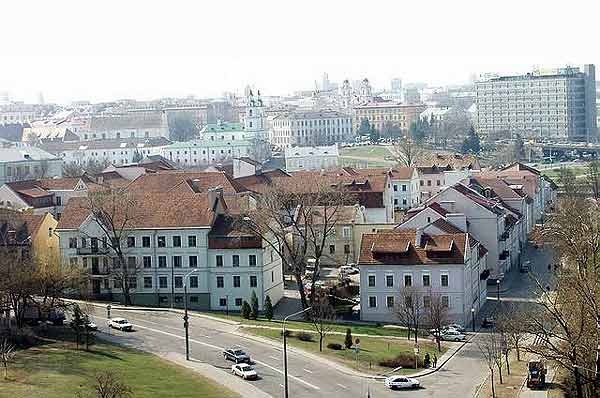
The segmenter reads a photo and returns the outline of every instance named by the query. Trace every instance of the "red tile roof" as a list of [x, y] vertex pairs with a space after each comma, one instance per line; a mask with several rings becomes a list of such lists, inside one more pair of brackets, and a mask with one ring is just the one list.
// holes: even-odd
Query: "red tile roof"
[[20, 218], [26, 223], [29, 234], [33, 234], [37, 233], [43, 221], [47, 214], [39, 215], [27, 213], [21, 213]]
[[149, 174], [144, 174], [139, 176], [128, 185], [127, 189], [132, 192], [161, 193], [165, 193], [170, 191], [177, 186], [190, 180], [195, 186], [194, 192], [207, 192], [210, 188], [222, 187], [224, 193], [232, 194], [246, 190], [240, 183], [235, 181], [232, 177], [222, 172], [200, 172], [178, 171], [167, 171]]

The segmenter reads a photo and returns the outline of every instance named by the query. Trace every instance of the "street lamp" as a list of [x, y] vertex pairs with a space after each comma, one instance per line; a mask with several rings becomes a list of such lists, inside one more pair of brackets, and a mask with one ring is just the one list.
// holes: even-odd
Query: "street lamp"
[[187, 287], [187, 280], [190, 275], [198, 271], [198, 269], [194, 269], [188, 273], [184, 277], [184, 314], [183, 321], [184, 319], [185, 338], [186, 360], [189, 361], [189, 333], [188, 310]]
[[287, 346], [286, 327], [286, 323], [289, 318], [309, 311], [313, 307], [308, 307], [304, 309], [295, 313], [289, 315], [284, 318], [283, 323], [283, 349], [284, 371], [284, 398], [288, 398], [288, 382], [287, 359]]
[[471, 307], [472, 321], [472, 328], [473, 334], [475, 331], [475, 308], [473, 307]]
[[500, 301], [500, 286], [501, 280], [499, 279], [496, 280], [497, 288], [497, 300], [499, 304]]

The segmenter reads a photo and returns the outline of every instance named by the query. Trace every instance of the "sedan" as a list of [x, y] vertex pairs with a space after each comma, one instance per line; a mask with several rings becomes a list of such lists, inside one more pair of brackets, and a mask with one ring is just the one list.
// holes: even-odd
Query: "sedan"
[[250, 356], [245, 353], [242, 349], [236, 348], [231, 348], [223, 351], [223, 355], [226, 360], [229, 360], [235, 362], [236, 364], [245, 363], [250, 363], [251, 361]]
[[257, 379], [258, 377], [257, 373], [253, 367], [249, 365], [245, 364], [236, 364], [231, 366], [231, 372], [236, 375], [241, 377], [246, 380]]
[[419, 388], [420, 384], [418, 380], [402, 376], [392, 376], [385, 379], [385, 386], [390, 389], [402, 389]]
[[129, 321], [124, 318], [112, 318], [114, 319], [109, 319], [107, 322], [108, 327], [111, 328], [118, 329], [122, 331], [131, 331], [133, 330], [133, 326]]
[[445, 341], [461, 341], [465, 340], [466, 336], [456, 330], [444, 330], [446, 331], [442, 331], [440, 338]]
[[457, 323], [453, 323], [446, 326], [447, 329], [452, 329], [458, 331], [462, 333], [465, 332], [465, 328], [461, 325]]

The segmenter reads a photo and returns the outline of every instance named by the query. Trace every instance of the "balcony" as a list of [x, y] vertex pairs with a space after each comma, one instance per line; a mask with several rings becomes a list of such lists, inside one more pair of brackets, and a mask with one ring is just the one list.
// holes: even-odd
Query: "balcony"
[[104, 255], [108, 254], [109, 250], [108, 248], [88, 247], [78, 247], [77, 250], [77, 254], [80, 255]]

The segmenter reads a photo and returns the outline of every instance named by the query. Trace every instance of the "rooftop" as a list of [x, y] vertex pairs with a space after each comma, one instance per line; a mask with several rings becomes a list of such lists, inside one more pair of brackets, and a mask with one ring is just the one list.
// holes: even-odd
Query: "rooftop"
[[339, 156], [337, 144], [329, 146], [305, 147], [290, 147], [285, 149], [285, 158], [300, 158], [314, 156]]

